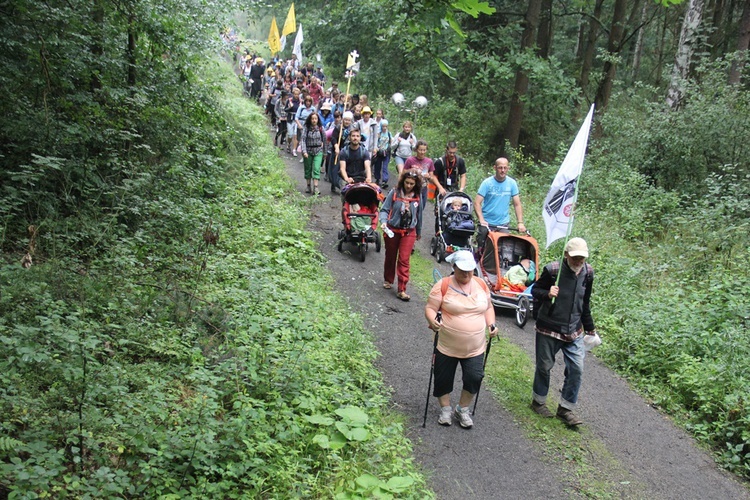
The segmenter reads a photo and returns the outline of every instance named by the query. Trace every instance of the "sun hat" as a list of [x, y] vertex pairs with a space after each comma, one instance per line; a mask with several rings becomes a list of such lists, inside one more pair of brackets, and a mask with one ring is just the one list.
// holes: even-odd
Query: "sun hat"
[[353, 113], [350, 111], [345, 111], [342, 117], [343, 119], [347, 119], [348, 118], [353, 120]]
[[387, 125], [385, 126], [389, 125], [389, 122], [385, 119], [381, 119], [380, 124], [383, 125]]
[[457, 267], [463, 271], [467, 272], [475, 270], [476, 264], [472, 252], [465, 250], [459, 250], [449, 255], [445, 260], [452, 265]]
[[328, 100], [321, 105], [321, 111], [324, 110], [329, 110], [329, 112], [332, 108], [332, 106], [330, 102]]
[[370, 107], [368, 106], [364, 106], [362, 110], [362, 114], [367, 113], [373, 114], [372, 113], [372, 111]]
[[585, 240], [581, 238], [577, 237], [569, 240], [565, 247], [565, 251], [569, 256], [574, 257], [583, 257], [588, 258], [589, 254], [587, 244]]

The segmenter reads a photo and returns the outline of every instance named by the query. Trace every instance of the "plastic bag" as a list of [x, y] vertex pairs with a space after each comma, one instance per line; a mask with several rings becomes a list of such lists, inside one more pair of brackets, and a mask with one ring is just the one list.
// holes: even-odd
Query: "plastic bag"
[[601, 344], [602, 341], [597, 332], [592, 335], [585, 335], [583, 340], [584, 346], [585, 351], [590, 351]]

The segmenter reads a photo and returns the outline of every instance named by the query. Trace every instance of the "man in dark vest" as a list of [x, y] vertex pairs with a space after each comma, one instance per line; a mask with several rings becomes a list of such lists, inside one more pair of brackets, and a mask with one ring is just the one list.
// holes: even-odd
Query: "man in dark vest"
[[570, 427], [578, 426], [583, 422], [574, 412], [582, 379], [585, 353], [584, 344], [584, 335], [594, 335], [596, 331], [590, 308], [590, 300], [594, 276], [593, 269], [586, 261], [588, 254], [587, 243], [581, 238], [572, 238], [566, 244], [562, 263], [556, 262], [547, 265], [532, 290], [535, 306], [539, 308], [536, 324], [536, 368], [533, 386], [532, 410], [545, 417], [553, 416], [546, 403], [550, 382], [550, 371], [554, 365], [556, 353], [562, 349], [565, 365], [565, 378], [556, 415]]
[[[434, 174], [437, 178], [439, 182], [448, 192], [461, 191], [465, 191], [466, 181], [466, 168], [464, 159], [457, 155], [457, 143], [454, 141], [449, 141], [446, 146], [445, 152], [444, 156], [434, 161]], [[438, 210], [438, 205], [436, 202], [435, 209], [435, 234], [439, 231]]]

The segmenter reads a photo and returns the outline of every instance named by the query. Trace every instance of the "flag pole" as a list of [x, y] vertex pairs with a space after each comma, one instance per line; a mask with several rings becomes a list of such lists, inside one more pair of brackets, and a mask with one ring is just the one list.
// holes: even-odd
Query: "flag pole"
[[[344, 114], [347, 110], [347, 106], [349, 102], [349, 93], [351, 80], [353, 76], [354, 72], [352, 69], [348, 68], [347, 69], [348, 76], [344, 102]], [[337, 148], [339, 149], [336, 153], [334, 161], [334, 169], [338, 164], [338, 160], [340, 151], [340, 147], [341, 142], [343, 134], [343, 112], [342, 115], [342, 123], [340, 129], [340, 133], [337, 142]], [[349, 56], [353, 62], [352, 67], [356, 64], [356, 51], [353, 51]]]

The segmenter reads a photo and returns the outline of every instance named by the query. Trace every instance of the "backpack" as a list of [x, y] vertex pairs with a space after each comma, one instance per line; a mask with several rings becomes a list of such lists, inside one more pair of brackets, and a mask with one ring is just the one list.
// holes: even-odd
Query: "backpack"
[[[451, 276], [441, 278], [441, 296], [444, 297], [446, 293], [449, 286]], [[489, 293], [490, 291], [487, 284], [481, 279], [476, 276], [473, 276], [474, 281], [481, 283], [482, 288], [485, 292]]]
[[[394, 203], [398, 200], [407, 203], [411, 207], [411, 202], [417, 202], [421, 201], [420, 197], [410, 198], [397, 197], [398, 188], [394, 188], [392, 191], [392, 196], [391, 205], [388, 216], [388, 221], [392, 220], [392, 214], [394, 207]], [[410, 212], [411, 217], [408, 224], [404, 227], [404, 220], [401, 221], [402, 228], [407, 228], [411, 226], [411, 222], [415, 214]]]
[[[587, 261], [585, 264], [586, 275], [584, 281], [584, 287], [590, 286], [593, 281], [593, 268]], [[532, 315], [534, 320], [538, 320], [539, 311], [542, 305], [542, 301], [534, 297], [533, 300], [533, 308]], [[549, 266], [549, 271], [552, 278], [556, 280], [560, 265], [560, 261], [554, 261]], [[540, 272], [539, 276], [541, 276]]]

